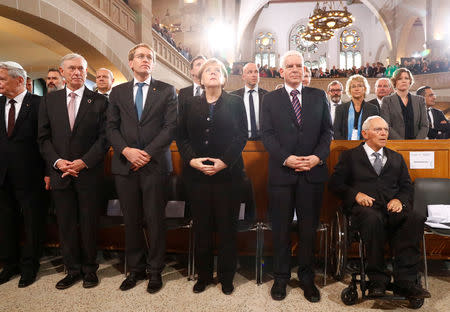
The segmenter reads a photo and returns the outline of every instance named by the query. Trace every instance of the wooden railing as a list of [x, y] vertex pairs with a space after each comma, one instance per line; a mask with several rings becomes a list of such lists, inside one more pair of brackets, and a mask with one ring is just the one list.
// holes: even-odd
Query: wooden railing
[[135, 43], [139, 42], [138, 41], [137, 31], [136, 14], [123, 0], [104, 0], [100, 1], [96, 0], [73, 0], [78, 4], [99, 18], [108, 25]]

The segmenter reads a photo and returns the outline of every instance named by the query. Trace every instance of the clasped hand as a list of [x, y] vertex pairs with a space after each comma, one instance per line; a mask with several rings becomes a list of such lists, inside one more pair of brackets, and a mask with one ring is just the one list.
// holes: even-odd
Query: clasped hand
[[304, 156], [300, 156], [290, 155], [286, 160], [285, 165], [293, 169], [297, 172], [305, 171], [309, 171], [310, 170], [318, 164], [319, 164], [320, 160], [316, 155]]
[[151, 159], [151, 157], [146, 151], [135, 148], [134, 148], [127, 147], [123, 149], [122, 153], [127, 159], [131, 164], [131, 168], [134, 172], [138, 170], [147, 164]]
[[[227, 166], [223, 161], [217, 158], [213, 158], [206, 157], [202, 158], [197, 158], [191, 159], [190, 164], [190, 166], [202, 172], [206, 175], [211, 176], [222, 170], [226, 168]], [[202, 163], [206, 161], [209, 161], [213, 163], [212, 165], [207, 165]]]
[[74, 177], [78, 177], [79, 172], [83, 169], [87, 167], [83, 160], [79, 159], [73, 160], [74, 161], [69, 161], [64, 159], [60, 159], [57, 163], [56, 165], [59, 170], [63, 172], [62, 177], [63, 178], [69, 175], [73, 176]]
[[[371, 197], [364, 193], [358, 192], [355, 198], [356, 202], [360, 205], [366, 207], [372, 207], [375, 200], [375, 199]], [[397, 199], [393, 198], [395, 199], [390, 200], [387, 205], [387, 210], [391, 212], [397, 213], [401, 212], [403, 207], [401, 201]]]

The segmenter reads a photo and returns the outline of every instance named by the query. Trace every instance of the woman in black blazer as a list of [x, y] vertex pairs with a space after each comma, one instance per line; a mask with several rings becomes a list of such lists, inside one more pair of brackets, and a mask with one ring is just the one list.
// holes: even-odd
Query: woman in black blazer
[[183, 174], [193, 217], [198, 271], [198, 280], [193, 289], [195, 293], [203, 292], [207, 285], [211, 283], [213, 278], [213, 235], [214, 229], [218, 234], [218, 278], [222, 285], [222, 292], [230, 295], [234, 289], [233, 280], [236, 269], [237, 257], [236, 239], [237, 233], [237, 226], [240, 204], [239, 188], [244, 176], [244, 168], [242, 156], [242, 152], [247, 140], [247, 119], [243, 101], [240, 97], [226, 93], [222, 90], [228, 75], [224, 66], [218, 59], [209, 59], [202, 65], [199, 74], [204, 91], [203, 95], [189, 98], [179, 118], [177, 133], [177, 145], [184, 163]]
[[346, 84], [346, 92], [349, 97], [351, 97], [351, 101], [337, 106], [335, 114], [335, 118], [333, 126], [334, 130], [334, 139], [345, 140], [358, 140], [362, 139], [361, 134], [361, 129], [362, 125], [367, 118], [374, 115], [379, 115], [378, 107], [364, 100], [365, 96], [370, 92], [370, 87], [366, 78], [358, 74], [350, 77]]

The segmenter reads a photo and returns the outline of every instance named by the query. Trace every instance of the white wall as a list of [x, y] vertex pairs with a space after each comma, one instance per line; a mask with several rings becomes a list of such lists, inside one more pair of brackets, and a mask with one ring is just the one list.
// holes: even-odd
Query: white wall
[[[305, 3], [273, 3], [269, 4], [268, 8], [263, 8], [258, 20], [255, 26], [253, 40], [260, 31], [270, 31], [276, 34], [278, 55], [281, 55], [289, 49], [289, 34], [293, 26], [302, 19], [307, 19], [313, 10], [316, 4], [312, 2]], [[361, 4], [354, 4], [349, 6], [349, 10], [355, 18], [354, 26], [362, 32], [363, 55], [362, 59], [363, 63], [376, 61], [375, 59], [376, 53], [381, 43], [387, 40], [383, 29], [377, 19], [365, 5]], [[319, 45], [319, 49], [327, 52], [328, 60], [328, 67], [335, 65], [339, 65], [339, 41], [338, 37], [342, 31], [340, 29], [333, 39]], [[252, 51], [253, 56], [255, 47], [253, 43]]]

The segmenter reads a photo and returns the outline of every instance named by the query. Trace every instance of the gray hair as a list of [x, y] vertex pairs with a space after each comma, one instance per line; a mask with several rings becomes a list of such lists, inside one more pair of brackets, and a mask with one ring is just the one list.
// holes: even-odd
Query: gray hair
[[378, 118], [382, 120], [387, 124], [387, 123], [382, 117], [377, 115], [372, 115], [374, 116], [369, 116], [364, 122], [362, 126], [362, 130], [365, 131], [369, 130], [369, 129], [371, 125], [371, 121]]
[[302, 66], [303, 64], [303, 57], [301, 53], [295, 50], [289, 50], [291, 51], [287, 51], [280, 59], [280, 68], [285, 68], [285, 59], [290, 56], [296, 56], [300, 57], [302, 61]]
[[97, 71], [103, 70], [108, 72], [112, 80], [113, 78], [114, 80], [114, 76], [112, 71], [106, 68], [99, 68]]
[[346, 94], [350, 97], [351, 97], [350, 90], [350, 86], [352, 81], [354, 80], [359, 81], [364, 83], [365, 89], [365, 95], [367, 96], [370, 92], [370, 87], [367, 80], [364, 76], [357, 74], [350, 76], [346, 83], [346, 89], [345, 87]]
[[391, 89], [394, 89], [392, 83], [390, 79], [385, 77], [384, 77], [377, 79], [375, 83], [375, 89], [379, 88], [378, 87], [379, 82], [383, 80], [387, 81], [389, 86], [390, 86]]
[[75, 59], [81, 58], [83, 63], [83, 65], [87, 70], [87, 62], [85, 58], [81, 55], [76, 53], [70, 53], [68, 54], [67, 54], [61, 58], [60, 67], [63, 67], [65, 61]]
[[327, 87], [327, 91], [329, 91], [331, 87], [331, 86], [335, 85], [339, 85], [342, 91], [344, 89], [342, 83], [340, 81], [336, 80], [335, 80], [331, 82], [330, 82]]
[[10, 77], [15, 78], [22, 77], [24, 87], [26, 84], [27, 76], [27, 72], [23, 69], [21, 65], [17, 63], [8, 61], [6, 62], [0, 62], [0, 69], [4, 69], [7, 70], [8, 74]]

